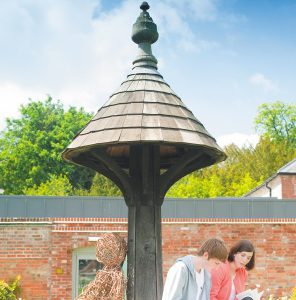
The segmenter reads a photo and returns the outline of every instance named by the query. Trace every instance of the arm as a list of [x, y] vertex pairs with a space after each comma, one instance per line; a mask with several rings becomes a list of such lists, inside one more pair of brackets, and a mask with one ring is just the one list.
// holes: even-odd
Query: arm
[[210, 300], [217, 300], [219, 299], [218, 296], [223, 287], [224, 275], [223, 269], [219, 267], [219, 268], [213, 270], [211, 274], [211, 285], [210, 296]]
[[246, 286], [247, 276], [248, 275], [246, 270], [244, 269], [240, 269], [236, 272], [236, 276], [234, 280], [234, 284], [236, 289], [237, 294], [238, 294], [246, 290]]
[[176, 262], [170, 269], [167, 275], [163, 293], [162, 300], [181, 300], [182, 298], [183, 293], [183, 289], [186, 283], [188, 275], [188, 271], [186, 265], [181, 262]]

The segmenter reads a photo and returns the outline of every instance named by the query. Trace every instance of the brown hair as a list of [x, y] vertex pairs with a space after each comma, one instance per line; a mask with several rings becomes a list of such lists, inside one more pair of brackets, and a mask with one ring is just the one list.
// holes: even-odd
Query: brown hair
[[252, 258], [246, 266], [247, 271], [248, 270], [252, 270], [255, 266], [255, 249], [253, 245], [250, 241], [246, 240], [241, 240], [235, 244], [230, 250], [228, 257], [228, 261], [231, 262], [235, 261], [234, 260], [234, 255], [240, 252], [253, 252]]
[[197, 254], [199, 255], [197, 256], [202, 256], [206, 251], [208, 254], [208, 259], [215, 258], [223, 262], [225, 262], [227, 258], [228, 254], [228, 251], [223, 241], [216, 238], [212, 238], [205, 241], [200, 248]]

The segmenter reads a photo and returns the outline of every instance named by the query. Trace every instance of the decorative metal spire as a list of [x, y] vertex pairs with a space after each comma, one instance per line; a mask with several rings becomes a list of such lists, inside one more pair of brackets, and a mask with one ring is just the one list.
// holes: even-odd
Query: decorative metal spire
[[139, 53], [133, 63], [135, 68], [136, 67], [149, 66], [157, 69], [157, 59], [153, 55], [151, 49], [151, 44], [155, 43], [158, 39], [158, 35], [157, 28], [156, 24], [155, 24], [147, 11], [150, 7], [147, 2], [143, 2], [140, 8], [144, 11], [140, 13], [140, 14], [136, 21], [133, 25], [132, 35], [132, 39], [135, 43], [139, 45]]

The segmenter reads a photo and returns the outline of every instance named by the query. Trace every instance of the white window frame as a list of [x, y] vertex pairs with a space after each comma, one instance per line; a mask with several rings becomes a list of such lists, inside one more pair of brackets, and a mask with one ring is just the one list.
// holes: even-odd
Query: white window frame
[[[78, 263], [80, 259], [95, 260], [96, 260], [96, 250], [95, 246], [91, 247], [86, 247], [74, 249], [72, 256], [72, 299], [74, 300], [78, 295], [78, 283], [79, 267], [79, 263]], [[125, 259], [124, 263], [122, 268], [125, 276], [127, 275], [127, 260]]]
[[80, 248], [76, 249], [73, 251], [72, 260], [72, 299], [75, 299], [78, 295], [78, 283], [79, 267], [79, 263], [78, 263], [80, 259], [95, 260], [96, 260], [95, 249], [95, 247], [83, 247], [85, 248]]

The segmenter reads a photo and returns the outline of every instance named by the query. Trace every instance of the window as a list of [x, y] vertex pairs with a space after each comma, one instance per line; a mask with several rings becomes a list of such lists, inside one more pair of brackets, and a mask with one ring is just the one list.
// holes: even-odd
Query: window
[[[72, 299], [75, 299], [82, 291], [83, 287], [84, 287], [95, 278], [97, 270], [101, 269], [102, 265], [96, 259], [95, 251], [96, 251], [95, 247], [84, 247], [86, 248], [81, 248], [73, 250], [72, 265]], [[126, 259], [122, 268], [126, 277], [127, 272]]]

